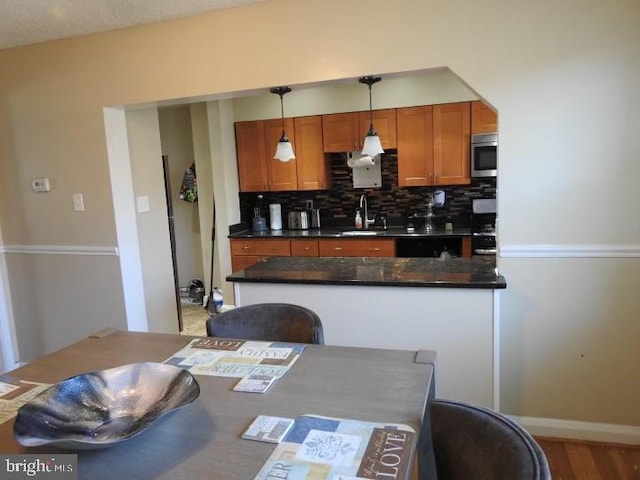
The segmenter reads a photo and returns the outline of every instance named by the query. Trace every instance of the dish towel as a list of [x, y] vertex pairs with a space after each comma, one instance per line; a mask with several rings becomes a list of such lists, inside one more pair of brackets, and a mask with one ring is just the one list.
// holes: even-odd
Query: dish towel
[[181, 199], [187, 202], [192, 203], [196, 203], [198, 198], [197, 191], [197, 182], [196, 175], [195, 164], [192, 164], [185, 172], [183, 176], [179, 197]]

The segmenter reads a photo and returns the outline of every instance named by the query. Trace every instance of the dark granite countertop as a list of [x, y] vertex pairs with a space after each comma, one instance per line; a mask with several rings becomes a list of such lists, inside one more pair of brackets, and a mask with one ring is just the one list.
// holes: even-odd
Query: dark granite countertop
[[393, 286], [487, 289], [506, 289], [506, 279], [496, 272], [494, 257], [453, 258], [445, 260], [433, 258], [319, 257], [270, 257], [264, 261], [229, 275], [225, 280], [233, 282], [344, 285]]
[[351, 227], [326, 227], [326, 228], [302, 230], [279, 230], [275, 231], [269, 230], [262, 232], [256, 232], [249, 230], [243, 230], [230, 234], [228, 238], [408, 238], [443, 237], [458, 237], [471, 236], [471, 231], [469, 227], [465, 227], [455, 228], [451, 231], [447, 231], [443, 228], [435, 228], [430, 233], [423, 230], [408, 231], [405, 227], [391, 227], [386, 230], [378, 228], [366, 230], [357, 230]]

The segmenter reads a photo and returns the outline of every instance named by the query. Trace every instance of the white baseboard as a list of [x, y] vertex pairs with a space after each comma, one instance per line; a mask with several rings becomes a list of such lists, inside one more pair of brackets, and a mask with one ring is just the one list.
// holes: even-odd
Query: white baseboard
[[585, 422], [544, 418], [526, 417], [507, 415], [512, 419], [521, 425], [530, 433], [535, 436], [555, 438], [569, 439], [621, 444], [640, 445], [640, 427], [612, 424]]

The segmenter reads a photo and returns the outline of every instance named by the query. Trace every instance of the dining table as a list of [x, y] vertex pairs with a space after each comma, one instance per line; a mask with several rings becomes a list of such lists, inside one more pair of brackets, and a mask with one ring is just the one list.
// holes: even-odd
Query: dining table
[[[411, 452], [422, 451], [428, 444], [428, 401], [435, 396], [436, 352], [323, 345], [305, 345], [303, 353], [284, 375], [264, 394], [232, 391], [239, 378], [193, 374], [200, 387], [200, 395], [194, 402], [163, 416], [137, 435], [104, 448], [81, 450], [67, 450], [52, 446], [26, 447], [15, 441], [12, 418], [0, 424], [0, 453], [9, 454], [72, 453], [78, 455], [78, 479], [95, 479], [252, 480], [277, 446], [271, 443], [242, 439], [241, 435], [258, 415], [296, 418], [301, 415], [317, 415], [335, 418], [410, 425], [417, 433]], [[76, 375], [139, 362], [165, 362], [197, 337], [174, 334], [122, 331], [108, 328], [5, 374], [24, 381], [54, 384]], [[419, 468], [425, 476], [428, 467], [418, 453]], [[417, 478], [417, 472], [410, 469], [405, 480]]]

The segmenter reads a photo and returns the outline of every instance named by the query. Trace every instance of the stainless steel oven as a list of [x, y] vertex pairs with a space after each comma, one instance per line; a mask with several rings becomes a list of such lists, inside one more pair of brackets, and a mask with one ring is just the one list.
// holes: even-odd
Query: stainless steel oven
[[493, 177], [497, 176], [497, 154], [498, 136], [496, 132], [491, 134], [475, 134], [471, 136], [471, 177]]
[[496, 210], [497, 205], [495, 199], [473, 199], [472, 204], [471, 231], [472, 231], [472, 250], [474, 255], [496, 255], [497, 251], [496, 232]]

